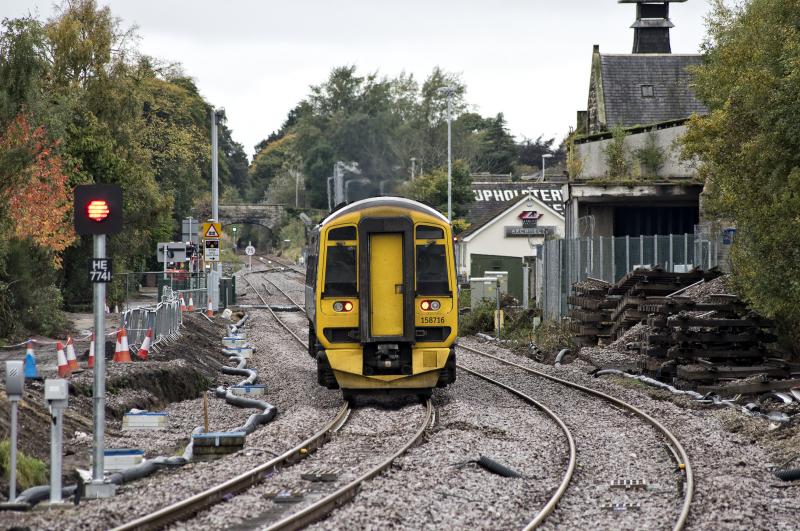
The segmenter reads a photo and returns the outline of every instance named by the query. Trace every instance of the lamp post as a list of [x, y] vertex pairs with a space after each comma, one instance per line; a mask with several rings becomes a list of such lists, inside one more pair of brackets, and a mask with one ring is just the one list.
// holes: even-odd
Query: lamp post
[[410, 159], [411, 163], [411, 178], [412, 182], [415, 178], [416, 160], [416, 159], [417, 158], [413, 157]]
[[455, 87], [440, 87], [437, 92], [446, 96], [447, 100], [447, 121], [448, 169], [448, 198], [447, 217], [449, 222], [452, 222], [452, 134], [451, 130], [452, 116], [452, 97], [455, 92]]
[[238, 243], [236, 237], [237, 230], [238, 230], [236, 226], [232, 227], [233, 239], [233, 250], [234, 254], [236, 254], [236, 250], [238, 246]]
[[545, 177], [546, 159], [553, 158], [553, 154], [547, 153], [546, 153], [542, 155], [542, 172], [541, 181], [543, 182], [545, 179]]

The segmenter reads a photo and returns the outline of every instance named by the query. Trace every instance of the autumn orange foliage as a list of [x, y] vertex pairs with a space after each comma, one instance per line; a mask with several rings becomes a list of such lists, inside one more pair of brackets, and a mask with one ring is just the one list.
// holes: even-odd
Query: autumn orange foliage
[[63, 169], [63, 160], [55, 150], [58, 146], [48, 140], [44, 126], [32, 127], [28, 115], [21, 113], [11, 122], [0, 139], [0, 150], [25, 149], [30, 156], [28, 163], [24, 165], [8, 187], [0, 187], [0, 200], [7, 205], [7, 212], [14, 231], [13, 237], [20, 239], [30, 239], [35, 245], [52, 251], [56, 268], [61, 266], [61, 252], [71, 245], [76, 237], [68, 216], [72, 208], [72, 190], [68, 183], [68, 178]]

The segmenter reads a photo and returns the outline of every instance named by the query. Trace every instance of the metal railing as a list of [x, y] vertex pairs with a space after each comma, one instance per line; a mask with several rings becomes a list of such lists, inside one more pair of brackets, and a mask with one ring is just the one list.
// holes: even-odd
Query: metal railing
[[687, 272], [696, 267], [704, 269], [719, 267], [725, 270], [730, 243], [724, 239], [722, 234], [712, 235], [699, 232], [692, 234], [646, 236], [600, 237], [551, 240], [545, 241], [537, 255], [536, 274], [537, 282], [536, 291], [545, 319], [558, 319], [568, 311], [567, 299], [571, 286], [590, 277], [614, 283], [627, 273], [639, 267], [660, 267], [673, 272]]
[[[115, 277], [120, 284], [120, 288], [124, 290], [125, 296], [124, 301], [121, 305], [124, 311], [138, 304], [146, 304], [151, 301], [159, 302], [165, 286], [177, 292], [184, 292], [188, 302], [188, 293], [193, 291], [197, 295], [205, 294], [207, 285], [207, 276], [205, 272], [190, 273], [182, 270], [168, 270], [167, 272], [161, 271], [149, 271], [121, 273]], [[205, 299], [200, 304], [205, 305]], [[198, 302], [195, 295], [195, 302]]]
[[152, 346], [156, 347], [160, 344], [171, 342], [178, 338], [182, 321], [182, 314], [180, 300], [177, 293], [167, 286], [164, 286], [161, 301], [157, 305], [144, 306], [128, 309], [122, 314], [121, 325], [125, 327], [130, 346], [141, 345], [146, 336], [148, 329], [152, 329]]

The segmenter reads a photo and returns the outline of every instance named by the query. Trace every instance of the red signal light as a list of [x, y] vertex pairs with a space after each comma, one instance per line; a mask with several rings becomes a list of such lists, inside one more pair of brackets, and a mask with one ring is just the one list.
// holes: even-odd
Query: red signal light
[[107, 218], [110, 212], [109, 207], [107, 201], [103, 200], [92, 200], [87, 206], [87, 214], [90, 219], [96, 222], [101, 222]]

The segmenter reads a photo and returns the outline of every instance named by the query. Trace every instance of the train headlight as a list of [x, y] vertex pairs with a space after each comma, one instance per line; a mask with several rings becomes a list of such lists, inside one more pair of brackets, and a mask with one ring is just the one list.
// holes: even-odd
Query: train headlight
[[353, 309], [353, 305], [352, 303], [348, 301], [349, 302], [345, 302], [344, 306], [344, 310], [349, 312], [350, 311]]
[[335, 302], [333, 305], [333, 307], [334, 311], [338, 312], [342, 312], [344, 309], [344, 303], [340, 302]]
[[421, 310], [426, 311], [438, 311], [441, 307], [441, 303], [436, 300], [424, 300], [420, 302], [420, 306]]

